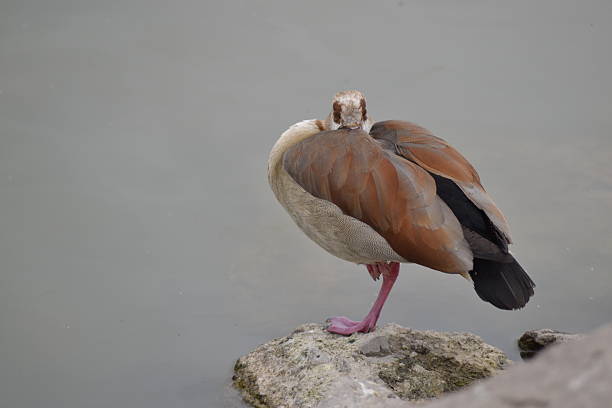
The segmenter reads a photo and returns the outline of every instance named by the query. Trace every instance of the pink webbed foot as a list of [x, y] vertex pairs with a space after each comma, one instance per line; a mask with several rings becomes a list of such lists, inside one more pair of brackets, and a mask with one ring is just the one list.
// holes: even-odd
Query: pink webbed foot
[[374, 330], [382, 308], [395, 281], [399, 272], [399, 264], [395, 262], [390, 263], [381, 263], [366, 265], [369, 273], [374, 280], [377, 280], [382, 273], [383, 279], [383, 283], [379, 293], [378, 297], [367, 316], [361, 321], [354, 321], [342, 316], [328, 319], [329, 324], [327, 328], [328, 332], [344, 335], [350, 335], [356, 332], [362, 332], [366, 333]]
[[366, 317], [363, 321], [354, 321], [342, 316], [337, 317], [333, 317], [328, 319], [329, 324], [327, 327], [327, 331], [338, 334], [344, 335], [348, 335], [352, 334], [356, 332], [361, 332], [366, 333], [372, 331], [375, 327], [375, 323]]

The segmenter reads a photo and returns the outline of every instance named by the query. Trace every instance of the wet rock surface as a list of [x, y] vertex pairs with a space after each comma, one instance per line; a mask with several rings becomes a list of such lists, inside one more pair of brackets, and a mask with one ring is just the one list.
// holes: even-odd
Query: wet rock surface
[[521, 356], [524, 358], [530, 358], [543, 349], [554, 344], [566, 343], [584, 338], [584, 335], [567, 333], [562, 332], [550, 329], [539, 329], [537, 330], [530, 330], [525, 332], [518, 340], [518, 345], [521, 350]]
[[374, 333], [356, 334], [348, 337], [327, 333], [321, 324], [307, 324], [299, 327], [288, 336], [274, 340], [262, 345], [236, 362], [234, 370], [234, 384], [246, 401], [257, 407], [389, 407], [410, 405], [405, 401], [421, 401], [440, 396], [445, 392], [454, 391], [475, 381], [492, 375], [504, 368], [508, 361], [504, 353], [472, 334], [412, 330], [393, 324], [380, 327]]

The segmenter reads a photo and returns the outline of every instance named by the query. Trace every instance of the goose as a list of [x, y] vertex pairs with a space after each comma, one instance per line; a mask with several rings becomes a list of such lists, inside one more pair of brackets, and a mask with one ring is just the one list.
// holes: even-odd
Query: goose
[[535, 284], [509, 251], [512, 240], [508, 221], [482, 185], [477, 171], [458, 151], [426, 129], [408, 121], [390, 120], [374, 123], [366, 108], [366, 99], [360, 91], [352, 90], [337, 93], [333, 98], [331, 112], [324, 120], [312, 119], [296, 123], [283, 132], [271, 150], [268, 162], [268, 180], [274, 195], [300, 229], [311, 239], [330, 254], [349, 262], [365, 265], [371, 277], [377, 281], [382, 275], [382, 284], [377, 298], [368, 314], [359, 322], [343, 316], [328, 318], [328, 332], [346, 335], [374, 330], [384, 304], [398, 276], [401, 263], [415, 263], [437, 271], [460, 275], [471, 281], [478, 296], [499, 309], [510, 310], [522, 308], [534, 293]]

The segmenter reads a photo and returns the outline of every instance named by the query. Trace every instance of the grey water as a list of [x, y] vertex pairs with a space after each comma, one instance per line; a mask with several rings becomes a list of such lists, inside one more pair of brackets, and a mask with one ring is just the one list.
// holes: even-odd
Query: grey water
[[548, 327], [568, 331], [588, 331], [612, 319], [612, 25], [612, 3], [605, 1], [407, 1], [181, 1], [5, 0], [0, 3], [0, 406], [8, 408], [145, 407], [229, 407], [242, 405], [229, 386], [234, 360], [267, 340], [288, 334], [297, 325], [339, 314], [359, 318], [367, 312], [379, 288], [363, 268], [331, 257], [299, 232], [269, 191], [266, 178], [267, 153], [281, 132], [298, 120], [326, 116], [334, 92], [354, 88], [364, 91], [373, 118], [417, 121], [457, 147], [479, 170], [483, 183], [510, 220], [515, 242], [513, 252], [537, 283], [535, 298], [522, 311], [503, 312], [479, 300], [467, 281], [415, 265], [405, 265], [380, 320], [417, 328], [474, 332], [519, 360], [515, 339], [526, 329]]

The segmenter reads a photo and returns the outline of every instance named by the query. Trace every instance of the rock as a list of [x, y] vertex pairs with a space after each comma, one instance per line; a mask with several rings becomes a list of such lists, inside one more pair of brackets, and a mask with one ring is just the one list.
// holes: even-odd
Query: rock
[[463, 333], [447, 333], [414, 330], [391, 324], [379, 328], [373, 333], [357, 334], [347, 337], [328, 333], [321, 324], [307, 324], [299, 327], [289, 336], [273, 340], [259, 347], [236, 362], [234, 370], [234, 384], [246, 401], [257, 407], [383, 407], [406, 406], [407, 402], [402, 400], [420, 401], [439, 396], [443, 393], [456, 390], [477, 380], [490, 376], [503, 368], [508, 362], [506, 356], [499, 350], [485, 343], [475, 335]]
[[359, 349], [360, 353], [366, 356], [383, 356], [389, 354], [391, 351], [388, 336], [380, 335], [370, 338], [364, 342], [360, 342]]
[[529, 358], [539, 351], [553, 344], [564, 343], [581, 339], [585, 336], [578, 334], [573, 334], [561, 332], [550, 329], [541, 329], [537, 330], [526, 331], [518, 340], [518, 345], [521, 350], [521, 356], [524, 358]]
[[592, 408], [609, 408], [612, 404], [612, 325], [608, 325], [583, 339], [559, 345], [543, 351], [538, 357], [523, 364], [516, 364], [500, 375], [457, 393], [426, 405], [425, 408], [455, 408], [459, 407], [482, 408], [496, 407], [503, 408], [536, 408], [540, 407], [561, 408], [587, 407]]

